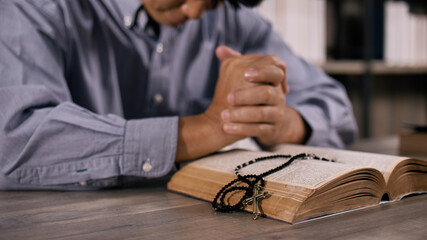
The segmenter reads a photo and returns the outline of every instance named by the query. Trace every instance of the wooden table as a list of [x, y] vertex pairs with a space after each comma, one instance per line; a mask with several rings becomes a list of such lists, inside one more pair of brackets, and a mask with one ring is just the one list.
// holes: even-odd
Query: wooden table
[[[254, 221], [250, 213], [216, 213], [209, 203], [167, 191], [164, 182], [160, 181], [148, 186], [137, 188], [88, 192], [22, 191], [0, 191], [0, 239], [382, 239], [427, 239], [427, 194], [411, 196], [400, 201], [326, 217], [293, 225], [267, 218], [261, 218]], [[351, 148], [359, 150], [368, 149], [362, 141]], [[385, 142], [381, 140], [373, 142], [379, 146]], [[389, 145], [396, 150], [392, 140]], [[373, 147], [372, 142], [367, 145]]]

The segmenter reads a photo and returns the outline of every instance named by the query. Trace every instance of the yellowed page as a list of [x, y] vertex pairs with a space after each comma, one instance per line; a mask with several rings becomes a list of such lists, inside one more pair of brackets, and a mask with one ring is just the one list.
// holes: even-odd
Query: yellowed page
[[[358, 167], [346, 164], [326, 162], [317, 160], [295, 160], [292, 164], [278, 172], [268, 176], [264, 179], [271, 181], [284, 182], [282, 183], [298, 186], [302, 186], [307, 188], [314, 189], [325, 182], [342, 174], [360, 167]], [[227, 172], [234, 174], [236, 166], [262, 156], [268, 156], [276, 153], [266, 152], [257, 152], [238, 150], [234, 150], [232, 151], [213, 155], [197, 161], [191, 164], [199, 167], [204, 168]], [[286, 162], [289, 159], [279, 159], [266, 160], [254, 163], [240, 170], [241, 175], [254, 174], [260, 174], [266, 171], [274, 168]]]
[[336, 164], [346, 165], [350, 168], [373, 168], [378, 170], [383, 174], [387, 183], [391, 173], [397, 164], [402, 160], [407, 159], [406, 157], [378, 154], [361, 152], [345, 150], [331, 149], [307, 146], [296, 145], [288, 144], [283, 145], [277, 146], [274, 150], [274, 152], [285, 154], [291, 154], [293, 155], [301, 153], [313, 153], [320, 157], [334, 160]]

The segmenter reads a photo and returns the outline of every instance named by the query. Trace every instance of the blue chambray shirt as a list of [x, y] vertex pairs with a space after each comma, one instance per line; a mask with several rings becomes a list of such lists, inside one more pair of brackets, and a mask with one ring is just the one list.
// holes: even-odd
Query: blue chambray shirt
[[[0, 189], [89, 189], [119, 185], [123, 176], [150, 177], [161, 177], [170, 172], [173, 167], [177, 144], [178, 117], [202, 113], [209, 105], [213, 96], [220, 64], [214, 53], [216, 46], [223, 44], [243, 53], [275, 54], [286, 61], [291, 92], [287, 96], [287, 104], [298, 110], [313, 130], [307, 144], [331, 147], [343, 147], [355, 138], [357, 129], [350, 104], [343, 87], [320, 70], [297, 57], [272, 30], [270, 25], [251, 10], [243, 7], [237, 10], [226, 3], [217, 9], [204, 14], [201, 20], [191, 20], [176, 28], [161, 25], [159, 37], [153, 31], [144, 10], [134, 19], [135, 12], [140, 5], [140, 0], [9, 0], [0, 2]], [[137, 26], [130, 28], [135, 19]]]

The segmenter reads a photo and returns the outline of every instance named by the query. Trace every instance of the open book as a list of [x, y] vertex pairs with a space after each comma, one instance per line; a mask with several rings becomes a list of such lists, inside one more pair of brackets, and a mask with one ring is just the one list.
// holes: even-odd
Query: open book
[[[216, 154], [191, 162], [175, 173], [168, 184], [168, 189], [208, 201], [212, 201], [220, 189], [235, 178], [234, 170], [236, 166], [258, 157], [276, 154], [287, 154], [312, 153], [318, 156], [334, 160], [334, 162], [329, 162], [314, 160], [297, 160], [287, 167], [266, 177], [264, 190], [272, 194], [261, 202], [262, 213], [266, 216], [292, 223], [339, 212], [379, 204], [381, 200], [399, 200], [405, 195], [427, 191], [427, 161], [402, 157], [360, 152], [312, 147], [296, 145], [280, 145], [271, 152], [240, 150], [233, 150]], [[274, 159], [254, 163], [240, 170], [240, 174], [259, 174], [280, 165], [287, 160], [281, 159]], [[252, 206], [247, 206], [245, 210], [252, 211]]]

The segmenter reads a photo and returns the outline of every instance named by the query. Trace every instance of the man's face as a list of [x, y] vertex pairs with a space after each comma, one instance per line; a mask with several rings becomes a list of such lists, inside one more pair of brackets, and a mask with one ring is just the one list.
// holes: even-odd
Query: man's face
[[222, 1], [216, 0], [142, 0], [143, 3], [146, 10], [153, 19], [160, 24], [164, 25], [173, 26], [177, 26], [182, 24], [189, 19], [197, 19], [201, 17], [206, 10], [214, 9], [220, 5]]

